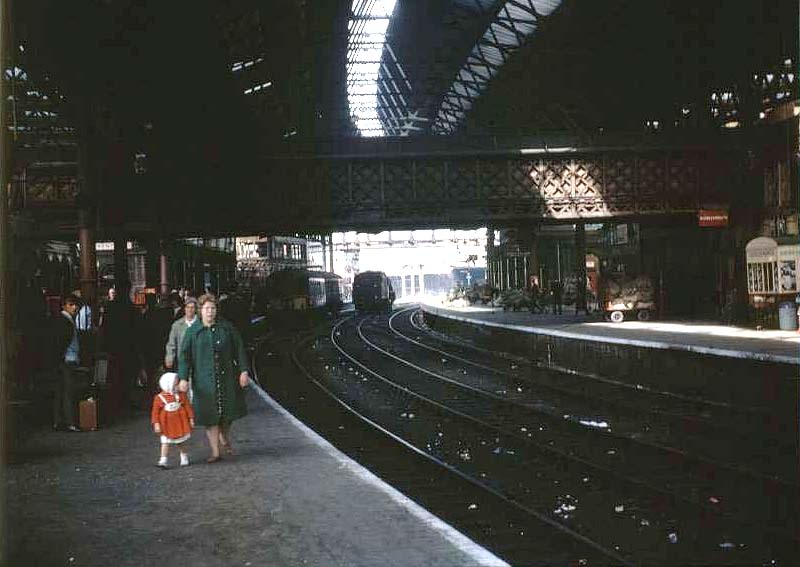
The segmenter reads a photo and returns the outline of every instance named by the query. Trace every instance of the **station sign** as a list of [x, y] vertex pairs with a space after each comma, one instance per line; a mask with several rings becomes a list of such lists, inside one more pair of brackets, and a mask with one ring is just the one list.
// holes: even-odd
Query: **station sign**
[[698, 211], [698, 226], [703, 227], [728, 227], [728, 211], [721, 209], [702, 209]]
[[[95, 243], [95, 250], [99, 252], [100, 251], [114, 251], [114, 241], [100, 241]], [[133, 241], [126, 241], [126, 247], [129, 251], [133, 249]]]

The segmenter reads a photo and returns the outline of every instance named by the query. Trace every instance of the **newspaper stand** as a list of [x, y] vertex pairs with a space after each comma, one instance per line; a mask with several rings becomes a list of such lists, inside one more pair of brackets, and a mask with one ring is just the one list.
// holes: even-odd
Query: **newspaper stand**
[[[794, 305], [794, 301], [798, 293], [797, 268], [800, 261], [800, 245], [796, 237], [784, 238], [756, 237], [746, 245], [747, 281], [749, 303], [755, 310], [755, 323], [773, 326], [778, 323], [779, 304], [785, 312], [789, 304]], [[789, 326], [787, 322], [781, 322], [781, 328], [794, 329], [794, 325]], [[789, 321], [784, 311], [782, 321]]]

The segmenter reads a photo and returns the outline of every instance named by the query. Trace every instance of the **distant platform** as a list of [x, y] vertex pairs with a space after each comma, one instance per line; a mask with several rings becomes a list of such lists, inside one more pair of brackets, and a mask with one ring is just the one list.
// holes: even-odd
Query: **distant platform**
[[576, 315], [566, 308], [563, 315], [543, 314], [532, 314], [527, 311], [503, 311], [501, 307], [473, 306], [458, 307], [430, 302], [421, 305], [424, 310], [440, 316], [473, 323], [559, 337], [656, 349], [680, 350], [713, 356], [800, 365], [800, 333], [794, 331], [758, 330], [713, 324], [661, 321], [612, 323], [598, 320], [596, 316]]

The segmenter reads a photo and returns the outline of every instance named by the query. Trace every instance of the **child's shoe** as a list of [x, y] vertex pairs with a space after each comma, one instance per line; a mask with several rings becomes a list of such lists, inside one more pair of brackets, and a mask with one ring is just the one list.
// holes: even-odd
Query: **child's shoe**
[[190, 460], [189, 462], [188, 454], [182, 453], [180, 456], [180, 465], [181, 467], [185, 467], [190, 465]]
[[165, 469], [169, 468], [168, 463], [166, 458], [160, 458], [157, 464], [159, 468]]

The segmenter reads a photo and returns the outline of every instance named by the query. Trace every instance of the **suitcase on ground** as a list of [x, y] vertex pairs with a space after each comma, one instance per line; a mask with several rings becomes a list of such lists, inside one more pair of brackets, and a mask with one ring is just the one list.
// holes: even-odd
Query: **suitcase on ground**
[[79, 426], [82, 431], [95, 431], [98, 427], [98, 405], [95, 399], [90, 398], [79, 403]]

